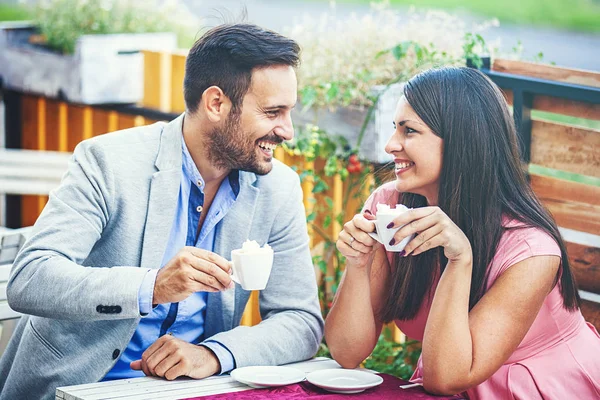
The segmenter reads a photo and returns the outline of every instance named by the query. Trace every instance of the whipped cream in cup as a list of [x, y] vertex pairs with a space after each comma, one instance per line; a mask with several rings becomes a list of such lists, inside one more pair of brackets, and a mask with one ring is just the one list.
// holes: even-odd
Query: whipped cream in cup
[[251, 240], [246, 240], [243, 244], [241, 248], [238, 250], [242, 253], [250, 253], [258, 251], [258, 252], [263, 251], [272, 251], [271, 247], [267, 244], [266, 244], [261, 248], [257, 241]]
[[376, 231], [368, 234], [380, 243], [384, 245], [387, 251], [394, 252], [401, 252], [408, 243], [409, 241], [413, 239], [415, 235], [413, 234], [392, 245], [389, 244], [394, 235], [402, 226], [392, 229], [386, 228], [396, 217], [411, 209], [401, 204], [396, 204], [395, 208], [391, 208], [388, 204], [378, 203], [376, 206], [376, 220], [374, 220]]
[[244, 290], [263, 290], [267, 285], [272, 267], [274, 253], [272, 248], [266, 243], [262, 248], [255, 240], [246, 240], [240, 249], [233, 250], [231, 253], [233, 274], [232, 275], [232, 280], [240, 285]]

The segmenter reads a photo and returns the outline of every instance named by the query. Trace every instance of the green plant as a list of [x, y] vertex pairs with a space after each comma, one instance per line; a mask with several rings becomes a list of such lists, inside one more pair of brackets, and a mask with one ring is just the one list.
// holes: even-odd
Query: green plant
[[[366, 107], [367, 111], [356, 143], [350, 143], [344, 138], [326, 131], [318, 126], [318, 113], [316, 123], [296, 127], [296, 138], [283, 146], [291, 154], [304, 157], [306, 161], [313, 162], [314, 167], [299, 171], [302, 182], [311, 180], [313, 193], [320, 201], [313, 199], [307, 219], [310, 229], [319, 236], [322, 247], [312, 259], [322, 277], [319, 283], [319, 294], [324, 317], [328, 314], [344, 270], [345, 260], [335, 247], [336, 236], [329, 233], [334, 222], [341, 227], [357, 210], [348, 209], [347, 205], [352, 198], [361, 206], [368, 195], [379, 184], [377, 170], [387, 168], [369, 163], [360, 157], [359, 151], [370, 119], [380, 98], [390, 86], [406, 79], [422, 69], [442, 65], [464, 65], [467, 59], [476, 64], [481, 62], [480, 53], [488, 50], [485, 41], [479, 33], [465, 32], [457, 21], [443, 13], [432, 13], [423, 21], [419, 21], [420, 36], [407, 32], [397, 32], [395, 25], [398, 21], [386, 9], [376, 9], [374, 15], [339, 23], [324, 18], [316, 27], [311, 19], [307, 25], [297, 25], [290, 33], [303, 45], [303, 62], [299, 72], [300, 81], [299, 96], [302, 108], [331, 109], [340, 106]], [[414, 340], [401, 344], [393, 342], [390, 330], [386, 327], [372, 354], [365, 362], [365, 367], [409, 379], [420, 353], [420, 348]], [[341, 210], [335, 207], [328, 182], [335, 176], [342, 180], [344, 187]], [[327, 344], [323, 342], [317, 355], [330, 356]], [[439, 28], [439, 21], [451, 21], [447, 30]], [[374, 85], [384, 85], [376, 94], [371, 90]], [[423, 26], [430, 29], [431, 35], [423, 35]], [[333, 28], [333, 34], [322, 28], [323, 24]], [[374, 174], [376, 179], [368, 179], [369, 174]], [[410, 21], [403, 26], [414, 27]], [[443, 36], [438, 36], [438, 31], [443, 31]], [[433, 25], [438, 29], [432, 33]]]
[[495, 20], [469, 25], [460, 17], [439, 11], [429, 11], [422, 13], [410, 11], [401, 14], [381, 3], [373, 3], [370, 12], [339, 19], [333, 11], [318, 18], [307, 15], [296, 24], [285, 30], [286, 34], [297, 40], [302, 48], [302, 63], [298, 72], [299, 92], [304, 108], [333, 108], [343, 106], [369, 107], [372, 103], [372, 90], [374, 86], [387, 84], [392, 80], [405, 80], [421, 70], [438, 65], [465, 65], [463, 42], [467, 33], [477, 35], [498, 24]]
[[[407, 380], [412, 376], [421, 353], [420, 342], [413, 340], [408, 340], [402, 343], [398, 343], [393, 340], [391, 331], [389, 327], [384, 327], [382, 334], [379, 337], [376, 346], [369, 357], [362, 364], [365, 368], [395, 376]], [[331, 358], [331, 354], [327, 345], [322, 342], [316, 355], [318, 357], [327, 357]]]
[[91, 34], [134, 33], [159, 32], [177, 32], [180, 41], [186, 41], [195, 31], [196, 22], [190, 15], [183, 4], [177, 1], [166, 2], [133, 0], [43, 0], [36, 3], [33, 9], [34, 21], [39, 27], [48, 47], [57, 51], [69, 54], [74, 52], [77, 39], [82, 35]]
[[[313, 231], [323, 240], [323, 253], [313, 256], [313, 263], [321, 271], [323, 278], [319, 284], [319, 293], [324, 315], [326, 316], [330, 308], [342, 275], [345, 261], [335, 247], [336, 238], [329, 233], [332, 223], [336, 222], [341, 226], [345, 221], [347, 216], [344, 206], [340, 212], [335, 213], [334, 200], [327, 192], [330, 188], [327, 179], [338, 175], [344, 183], [345, 187], [342, 204], [347, 204], [351, 198], [356, 198], [360, 204], [365, 200], [363, 186], [370, 171], [367, 163], [359, 158], [356, 150], [343, 137], [329, 134], [315, 125], [306, 125], [297, 128], [297, 132], [293, 142], [283, 144], [284, 148], [292, 155], [302, 155], [306, 161], [315, 161], [322, 160], [323, 166], [322, 170], [315, 168], [300, 171], [300, 177], [301, 181], [311, 180], [313, 185], [312, 193], [323, 198], [323, 202], [317, 202], [314, 198], [311, 206], [312, 210], [307, 217], [307, 222]], [[329, 274], [333, 269], [333, 275]]]
[[370, 369], [380, 372], [396, 376], [402, 379], [408, 380], [412, 375], [421, 352], [419, 342], [415, 340], [410, 340], [403, 343], [397, 343], [393, 341], [390, 329], [386, 326], [379, 338], [376, 346], [371, 355], [364, 361], [364, 367]]
[[480, 34], [466, 33], [464, 38], [463, 47], [463, 51], [466, 62], [471, 64], [477, 68], [481, 68], [483, 66], [483, 62], [480, 54], [482, 51], [489, 52], [486, 47], [485, 41]]

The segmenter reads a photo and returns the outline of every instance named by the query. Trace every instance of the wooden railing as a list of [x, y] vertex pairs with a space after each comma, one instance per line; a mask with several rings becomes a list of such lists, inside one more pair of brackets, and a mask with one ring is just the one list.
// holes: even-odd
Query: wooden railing
[[[81, 141], [104, 133], [136, 126], [140, 126], [155, 122], [140, 116], [135, 116], [95, 107], [76, 105], [33, 95], [21, 95], [20, 107], [22, 116], [21, 131], [21, 149], [64, 151], [72, 152], [77, 144]], [[21, 226], [28, 226], [33, 225], [47, 201], [47, 196], [32, 196], [28, 195], [21, 198]]]
[[[502, 87], [504, 81], [504, 92], [510, 104], [514, 104], [516, 123], [522, 139], [524, 161], [531, 164], [531, 185], [555, 217], [568, 246], [570, 257], [582, 289], [600, 295], [600, 179], [600, 122], [593, 128], [580, 127], [566, 123], [556, 122], [556, 115], [568, 116], [594, 121], [600, 121], [600, 100], [594, 100], [596, 95], [585, 88], [600, 88], [600, 73], [562, 68], [547, 65], [499, 59], [495, 61], [489, 74]], [[185, 53], [171, 54], [145, 52], [145, 59], [147, 84], [143, 104], [149, 107], [160, 107], [163, 111], [182, 112], [185, 107], [181, 88], [183, 83], [185, 59]], [[600, 327], [600, 305], [586, 300], [584, 306], [586, 317]], [[531, 110], [548, 112], [547, 119], [531, 116]], [[291, 165], [298, 165], [299, 160], [284, 160]], [[310, 186], [305, 186], [305, 195], [310, 196]], [[333, 234], [339, 232], [339, 226], [333, 226]], [[582, 181], [578, 176], [595, 178]], [[568, 173], [575, 174], [574, 179], [569, 179]], [[341, 203], [333, 202], [341, 211]], [[586, 92], [582, 94], [579, 85]], [[552, 177], [558, 173], [561, 178]], [[312, 204], [306, 201], [307, 208]]]
[[[516, 122], [521, 139], [524, 143], [526, 161], [532, 162], [529, 166], [531, 185], [538, 196], [553, 215], [567, 244], [571, 265], [574, 270], [583, 299], [582, 311], [587, 320], [600, 329], [600, 304], [598, 300], [600, 293], [600, 73], [575, 70], [518, 61], [497, 60], [487, 73], [504, 91], [507, 99], [514, 107]], [[548, 113], [540, 115], [539, 110]]]
[[[71, 152], [80, 141], [108, 132], [157, 122], [156, 120], [109, 110], [103, 107], [83, 106], [31, 95], [22, 94], [19, 99], [22, 118], [21, 129], [21, 148], [36, 150], [51, 150]], [[352, 197], [345, 203], [342, 197], [346, 187], [340, 176], [326, 178], [329, 189], [315, 196], [312, 191], [314, 183], [308, 178], [303, 183], [304, 203], [308, 216], [312, 211], [314, 204], [324, 202], [324, 197], [330, 197], [333, 201], [333, 213], [338, 214], [344, 209], [351, 216], [362, 204]], [[22, 195], [20, 204], [21, 226], [33, 225], [48, 200], [48, 196]], [[314, 168], [314, 163], [297, 156], [286, 154], [282, 148], [278, 148], [274, 156], [288, 165], [293, 165], [299, 173]], [[242, 325], [253, 326], [261, 321], [258, 303], [258, 292], [253, 292], [242, 319]], [[311, 248], [318, 250], [323, 239], [309, 228]], [[334, 239], [342, 228], [339, 222], [334, 219], [326, 232]], [[372, 177], [367, 177], [362, 186], [364, 196], [368, 195], [368, 189], [372, 184]], [[404, 339], [398, 330], [394, 328], [394, 337], [399, 341]], [[317, 161], [317, 169], [322, 168], [323, 161]], [[317, 268], [316, 273], [320, 281], [320, 272]], [[315, 221], [315, 223], [322, 223], [322, 218]], [[329, 276], [334, 273], [329, 270]]]
[[[544, 83], [548, 85], [565, 83], [586, 85], [595, 88], [600, 88], [600, 74], [520, 62], [497, 60], [487, 73], [504, 89], [508, 101], [515, 104], [515, 112], [519, 118], [517, 124], [531, 160], [531, 181], [533, 188], [556, 218], [567, 244], [572, 264], [582, 290], [600, 295], [600, 189], [600, 116], [600, 101], [580, 101], [561, 97], [559, 89], [551, 96], [533, 84]], [[22, 148], [71, 151], [79, 141], [106, 132], [154, 122], [154, 120], [94, 107], [74, 105], [24, 94], [21, 101], [22, 121]], [[184, 110], [182, 88], [185, 54], [166, 54], [146, 52], [146, 86], [143, 106], [150, 107], [166, 112], [180, 112]], [[326, 195], [333, 199], [334, 211], [338, 212], [343, 209], [351, 216], [360, 205], [355, 201], [343, 202], [344, 183], [338, 175], [328, 179], [329, 191], [314, 198], [310, 179], [303, 183], [306, 210], [309, 214], [315, 201], [323, 201], [321, 196]], [[23, 196], [21, 210], [22, 226], [32, 225], [48, 199], [39, 196]], [[257, 293], [253, 293], [242, 322], [247, 326], [260, 322]], [[289, 165], [294, 165], [300, 171], [313, 168], [313, 164], [301, 158], [288, 155], [279, 149], [275, 156]], [[600, 305], [586, 299], [583, 309], [587, 319], [600, 328]], [[589, 128], [556, 121], [556, 114], [594, 121]], [[551, 120], [535, 117], [529, 118], [532, 110], [551, 112]], [[327, 230], [334, 238], [342, 227], [334, 220]], [[317, 250], [321, 238], [311, 231], [312, 248]], [[367, 180], [362, 187], [368, 191], [371, 182]], [[396, 329], [395, 336], [400, 341], [401, 335]]]
[[187, 51], [183, 51], [176, 53], [169, 53], [149, 51], [144, 51], [144, 96], [141, 106], [158, 109], [165, 112], [184, 112], [185, 106], [183, 95], [183, 83]]

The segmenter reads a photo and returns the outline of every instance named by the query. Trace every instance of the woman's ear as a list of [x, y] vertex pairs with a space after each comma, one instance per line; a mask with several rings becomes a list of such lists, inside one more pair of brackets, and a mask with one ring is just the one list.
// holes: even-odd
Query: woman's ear
[[211, 122], [219, 122], [227, 117], [231, 108], [231, 101], [218, 86], [211, 86], [204, 91], [200, 103], [200, 107], [205, 113]]

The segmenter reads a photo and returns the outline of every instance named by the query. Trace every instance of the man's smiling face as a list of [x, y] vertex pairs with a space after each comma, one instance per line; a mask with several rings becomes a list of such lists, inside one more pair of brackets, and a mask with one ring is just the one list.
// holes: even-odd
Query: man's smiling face
[[272, 168], [273, 151], [282, 141], [293, 139], [294, 133], [291, 117], [291, 112], [297, 101], [297, 81], [294, 69], [289, 66], [273, 66], [254, 70], [252, 74], [251, 85], [243, 100], [241, 113], [235, 116], [232, 112], [222, 126], [213, 130], [209, 135], [208, 148], [208, 155], [214, 166], [230, 169], [236, 169], [248, 171], [261, 175], [269, 173]]

